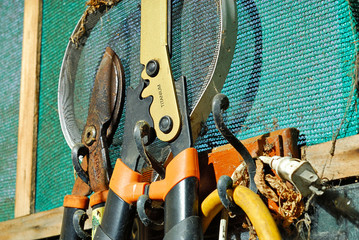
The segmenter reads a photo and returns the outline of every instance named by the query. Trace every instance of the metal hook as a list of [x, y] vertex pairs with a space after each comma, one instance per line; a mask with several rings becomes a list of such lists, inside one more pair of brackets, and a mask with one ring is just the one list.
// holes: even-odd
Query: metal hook
[[256, 166], [254, 160], [246, 148], [233, 134], [226, 126], [224, 122], [222, 113], [229, 107], [229, 100], [227, 96], [223, 94], [219, 93], [213, 98], [212, 105], [212, 110], [215, 123], [217, 128], [222, 135], [237, 151], [241, 155], [248, 167], [248, 171], [250, 180], [250, 187], [249, 187], [252, 191], [257, 192], [257, 188], [255, 183], [254, 178], [256, 171]]
[[146, 149], [144, 140], [145, 141], [146, 139], [150, 139], [151, 130], [150, 125], [145, 121], [141, 120], [136, 123], [134, 130], [134, 136], [137, 148], [140, 154], [140, 155], [147, 163], [149, 165], [163, 178], [165, 177], [165, 169], [160, 162], [158, 162]]
[[232, 188], [233, 184], [233, 180], [228, 176], [226, 175], [224, 175], [220, 177], [217, 184], [218, 195], [224, 207], [230, 212], [236, 214], [243, 212], [240, 207], [237, 206], [230, 198], [227, 193], [227, 190]]
[[83, 157], [89, 154], [89, 150], [85, 145], [81, 144], [77, 144], [73, 147], [72, 152], [72, 162], [75, 170], [79, 178], [87, 184], [90, 185], [90, 182], [88, 173], [83, 170], [79, 161], [81, 157]]
[[84, 230], [84, 224], [85, 222], [88, 218], [88, 216], [84, 210], [78, 210], [74, 213], [73, 218], [73, 223], [74, 229], [76, 233], [80, 239], [91, 239], [91, 236], [85, 231]]
[[144, 194], [139, 197], [136, 204], [138, 216], [139, 218], [146, 227], [150, 226], [155, 228], [163, 225], [163, 220], [162, 222], [151, 220], [146, 213], [146, 204], [148, 207], [151, 203], [151, 200], [148, 195]]
[[145, 206], [150, 200], [148, 195], [141, 195], [138, 199], [136, 204], [138, 215], [143, 224], [147, 227], [151, 224], [152, 221], [150, 220], [145, 211]]

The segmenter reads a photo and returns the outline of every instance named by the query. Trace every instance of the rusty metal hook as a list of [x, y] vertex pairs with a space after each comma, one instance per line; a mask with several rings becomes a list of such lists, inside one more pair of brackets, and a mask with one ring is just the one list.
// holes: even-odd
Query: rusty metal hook
[[222, 135], [237, 151], [242, 157], [244, 161], [248, 167], [248, 171], [250, 179], [250, 189], [255, 192], [258, 190], [254, 181], [254, 177], [256, 172], [256, 166], [254, 160], [246, 148], [233, 134], [225, 125], [222, 113], [229, 107], [229, 100], [227, 96], [223, 94], [219, 93], [213, 98], [212, 105], [212, 109], [214, 120], [216, 127]]
[[145, 121], [141, 120], [136, 123], [134, 130], [134, 136], [138, 151], [139, 151], [140, 155], [147, 163], [149, 165], [163, 178], [165, 177], [165, 169], [162, 164], [155, 159], [146, 149], [145, 145], [145, 141], [149, 141], [147, 140], [150, 139], [151, 130], [150, 125]]
[[87, 184], [89, 185], [90, 183], [89, 176], [87, 172], [86, 173], [82, 167], [81, 168], [80, 158], [82, 158], [88, 155], [89, 154], [89, 150], [85, 145], [81, 144], [77, 144], [73, 147], [72, 152], [72, 162], [75, 170], [79, 178]]

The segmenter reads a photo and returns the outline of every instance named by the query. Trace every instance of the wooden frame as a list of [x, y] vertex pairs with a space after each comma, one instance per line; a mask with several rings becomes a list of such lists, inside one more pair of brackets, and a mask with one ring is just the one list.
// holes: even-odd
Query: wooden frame
[[24, 16], [23, 37], [22, 56], [21, 79], [20, 97], [19, 118], [18, 143], [17, 166], [16, 188], [15, 199], [15, 217], [18, 217], [34, 213], [35, 178], [36, 168], [36, 155], [37, 137], [38, 115], [39, 78], [41, 31], [42, 9], [42, 0], [25, 0], [24, 5]]
[[5, 222], [0, 222], [0, 231], [1, 239], [8, 239], [6, 240], [15, 239], [38, 239], [45, 238], [58, 235], [60, 234], [61, 223], [63, 212], [63, 208], [61, 207], [47, 211], [16, 218]]
[[[38, 213], [16, 218], [5, 222], [0, 222], [0, 235], [2, 240], [23, 239], [39, 239], [51, 237], [60, 235], [63, 213], [63, 207], [59, 207], [54, 209]], [[89, 220], [85, 222], [85, 229], [91, 229], [91, 223]], [[87, 213], [90, 215], [91, 213]], [[18, 230], [21, 229], [21, 231]]]
[[[35, 181], [36, 165], [36, 156], [38, 113], [39, 78], [42, 8], [42, 0], [25, 0], [24, 11], [24, 22], [21, 77], [18, 143], [17, 176], [16, 181], [15, 219], [3, 222], [0, 222], [0, 231], [1, 239], [34, 239], [45, 238], [55, 236], [60, 234], [63, 211], [62, 207], [34, 214]], [[359, 135], [355, 135], [347, 138], [337, 140], [334, 156], [329, 155], [333, 142], [329, 142], [302, 148], [302, 158], [308, 160], [321, 175], [324, 162], [326, 167], [322, 177], [330, 179], [335, 179], [349, 177], [358, 175], [357, 170], [359, 166], [359, 147], [356, 142], [359, 142]], [[91, 228], [88, 223], [85, 228]]]
[[302, 159], [309, 161], [318, 172], [318, 175], [323, 178], [330, 180], [340, 179], [357, 176], [359, 175], [359, 153], [359, 144], [358, 146], [359, 138], [359, 134], [337, 140], [334, 147], [335, 151], [333, 157], [330, 153], [332, 149], [333, 145], [332, 141], [310, 146], [305, 146], [301, 148], [301, 153]]

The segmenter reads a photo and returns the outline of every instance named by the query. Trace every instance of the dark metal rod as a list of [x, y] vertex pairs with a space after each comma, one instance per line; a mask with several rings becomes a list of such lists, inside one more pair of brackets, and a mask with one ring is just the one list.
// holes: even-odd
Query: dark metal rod
[[256, 167], [255, 162], [246, 148], [233, 134], [226, 126], [224, 122], [222, 112], [229, 108], [229, 101], [227, 96], [223, 94], [219, 93], [213, 98], [212, 105], [212, 110], [215, 123], [217, 128], [222, 135], [237, 151], [241, 155], [245, 162], [248, 167], [248, 171], [250, 179], [250, 189], [255, 192], [258, 190], [254, 181], [254, 177], [256, 172]]

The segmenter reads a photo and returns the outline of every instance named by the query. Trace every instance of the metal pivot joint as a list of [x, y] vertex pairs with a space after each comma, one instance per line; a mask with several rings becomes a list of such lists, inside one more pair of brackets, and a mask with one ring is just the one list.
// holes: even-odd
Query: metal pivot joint
[[150, 60], [146, 65], [146, 72], [148, 76], [153, 77], [157, 76], [158, 73], [160, 68], [158, 61], [154, 60]]
[[167, 134], [167, 133], [171, 132], [171, 131], [173, 127], [173, 121], [171, 117], [166, 115], [167, 116], [163, 116], [160, 120], [159, 124], [159, 128], [162, 132]]
[[85, 127], [84, 142], [87, 144], [85, 145], [91, 146], [96, 140], [96, 134], [97, 134], [95, 126], [91, 126], [93, 125], [90, 126], [86, 128]]

